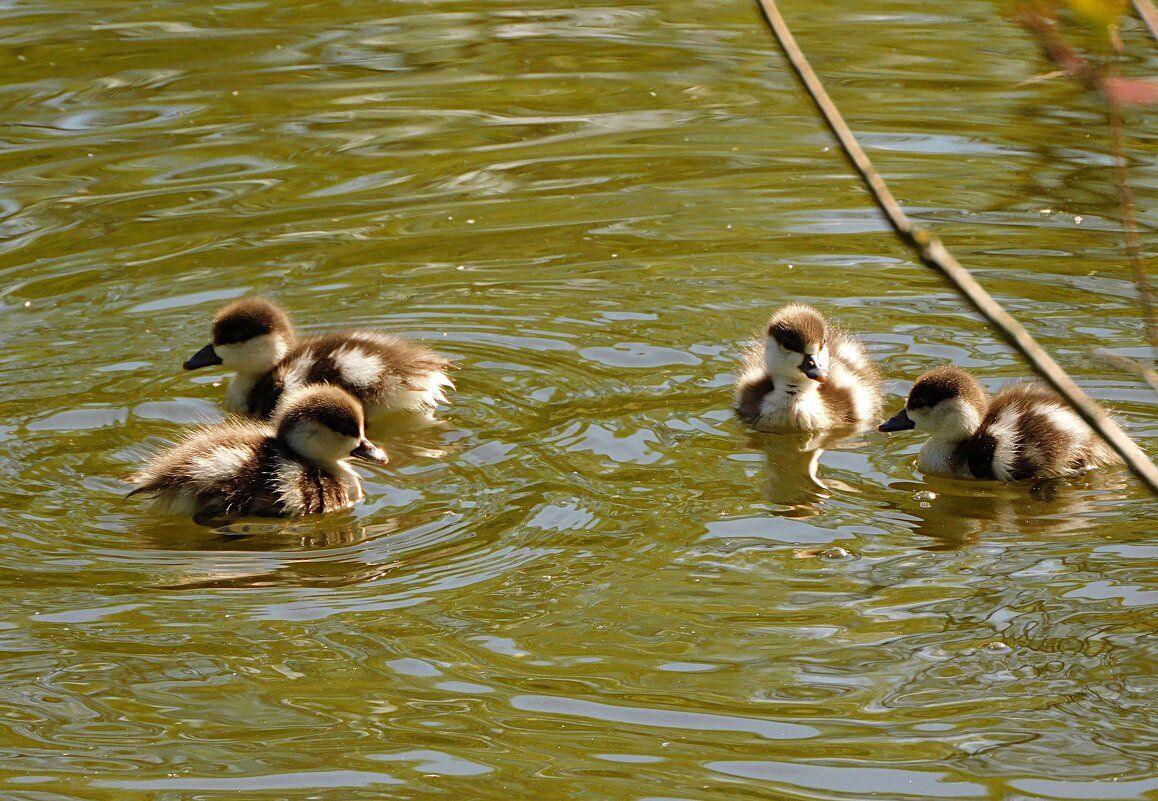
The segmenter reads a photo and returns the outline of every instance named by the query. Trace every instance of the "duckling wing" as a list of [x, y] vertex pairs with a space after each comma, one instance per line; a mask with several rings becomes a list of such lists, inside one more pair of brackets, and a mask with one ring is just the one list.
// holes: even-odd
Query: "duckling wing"
[[1010, 386], [995, 397], [970, 444], [969, 467], [975, 476], [1010, 481], [1066, 475], [1088, 467], [1083, 456], [1090, 440], [1091, 432], [1084, 422], [1048, 388], [1035, 382]]
[[193, 431], [174, 447], [156, 455], [137, 473], [129, 478], [139, 485], [130, 494], [141, 493], [156, 496], [162, 507], [178, 513], [245, 513], [246, 502], [259, 468], [262, 442], [273, 435], [272, 429], [261, 425], [236, 422]]
[[276, 371], [286, 391], [311, 383], [326, 383], [341, 386], [363, 402], [369, 414], [386, 411], [429, 408], [446, 401], [444, 390], [454, 386], [448, 375], [454, 364], [422, 345], [396, 336], [369, 332], [351, 332], [324, 335], [304, 341], [288, 355]]
[[737, 384], [735, 404], [734, 408], [737, 415], [741, 420], [750, 426], [755, 428], [760, 425], [762, 414], [761, 410], [764, 398], [774, 389], [774, 383], [771, 377], [765, 373], [761, 375], [747, 374], [742, 376]]
[[881, 383], [878, 369], [867, 353], [862, 343], [842, 332], [838, 332], [830, 336], [832, 355], [829, 381], [821, 389], [821, 395], [827, 395], [831, 418], [844, 424], [851, 424], [879, 418], [882, 404]]

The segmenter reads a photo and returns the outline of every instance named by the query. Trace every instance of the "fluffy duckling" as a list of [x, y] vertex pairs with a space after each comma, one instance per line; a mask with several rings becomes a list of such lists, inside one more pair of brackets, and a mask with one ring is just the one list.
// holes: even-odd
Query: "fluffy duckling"
[[454, 388], [448, 373], [453, 364], [424, 346], [391, 334], [363, 331], [333, 333], [296, 340], [292, 324], [284, 310], [262, 297], [247, 297], [229, 304], [216, 313], [212, 328], [212, 341], [183, 364], [187, 370], [218, 364], [236, 372], [226, 392], [225, 406], [229, 411], [268, 420], [284, 393], [314, 383], [338, 384], [361, 401], [368, 418], [395, 411], [419, 411], [429, 413], [440, 403], [448, 402], [444, 390]]
[[878, 428], [884, 432], [917, 429], [930, 435], [918, 454], [917, 467], [927, 473], [1006, 481], [1047, 478], [1075, 474], [1092, 468], [1120, 462], [1120, 458], [1050, 389], [1039, 383], [1013, 384], [991, 399], [972, 375], [956, 367], [940, 367], [924, 373], [913, 385], [904, 408]]
[[754, 343], [746, 350], [735, 390], [735, 410], [740, 419], [753, 429], [764, 431], [808, 431], [856, 425], [878, 416], [881, 403], [879, 375], [861, 343], [828, 322], [815, 308], [794, 302], [779, 309], [770, 318], [763, 341]]
[[138, 485], [130, 494], [143, 493], [154, 496], [159, 510], [191, 515], [200, 522], [222, 517], [251, 516], [289, 517], [347, 509], [364, 496], [358, 475], [344, 461], [353, 456], [384, 464], [388, 461], [385, 453], [365, 438], [362, 409], [357, 400], [337, 386], [313, 385], [288, 395], [272, 425], [250, 421], [235, 421], [200, 429], [170, 450], [157, 454], [142, 470], [126, 479]]

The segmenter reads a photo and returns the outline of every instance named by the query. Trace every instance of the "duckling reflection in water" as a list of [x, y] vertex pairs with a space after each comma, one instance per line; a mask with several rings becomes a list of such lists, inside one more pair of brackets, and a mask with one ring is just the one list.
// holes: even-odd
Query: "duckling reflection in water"
[[985, 482], [932, 475], [924, 482], [901, 481], [893, 484], [892, 489], [901, 490], [903, 499], [893, 508], [907, 520], [904, 525], [917, 534], [929, 537], [933, 542], [924, 550], [956, 550], [976, 543], [987, 537], [1010, 535], [1018, 538], [1084, 536], [1101, 526], [1103, 519], [1098, 513], [1129, 497], [1129, 484], [1122, 471], [1093, 471], [1078, 477], [1041, 479], [1027, 488], [1016, 484]]
[[212, 328], [212, 341], [182, 365], [188, 370], [219, 364], [235, 373], [227, 389], [225, 407], [233, 412], [268, 420], [284, 393], [309, 384], [324, 383], [339, 385], [363, 403], [365, 416], [374, 417], [390, 412], [409, 411], [432, 413], [439, 403], [448, 403], [445, 392], [454, 386], [448, 374], [453, 364], [424, 346], [398, 336], [370, 331], [351, 331], [297, 339], [287, 313], [263, 297], [247, 297], [227, 305], [216, 314]]
[[858, 425], [878, 416], [881, 402], [879, 374], [861, 343], [827, 321], [815, 308], [794, 302], [779, 309], [770, 318], [763, 338], [746, 349], [735, 392], [735, 412], [744, 423], [757, 431], [811, 431]]
[[775, 434], [751, 433], [745, 443], [750, 447], [762, 451], [765, 457], [763, 495], [769, 501], [779, 507], [778, 512], [784, 516], [800, 517], [822, 513], [821, 503], [831, 497], [833, 489], [851, 492], [856, 491], [842, 482], [830, 478], [825, 481], [819, 477], [819, 460], [825, 449], [856, 436], [856, 431], [841, 430], [820, 432], [799, 432]]
[[1120, 459], [1053, 391], [1038, 383], [1023, 383], [1010, 386], [991, 399], [971, 374], [952, 366], [929, 370], [915, 382], [902, 409], [878, 428], [884, 432], [914, 429], [928, 433], [929, 438], [918, 453], [917, 468], [927, 473], [967, 478], [1011, 481], [1076, 475], [1095, 467], [1121, 463]]
[[197, 430], [176, 446], [155, 456], [142, 470], [126, 479], [138, 485], [129, 495], [143, 493], [155, 497], [155, 505], [162, 511], [194, 516], [197, 523], [241, 516], [291, 517], [347, 509], [364, 496], [359, 477], [344, 461], [354, 456], [385, 465], [388, 456], [365, 438], [363, 414], [359, 402], [339, 387], [315, 384], [288, 395], [271, 425], [244, 421], [229, 422]]

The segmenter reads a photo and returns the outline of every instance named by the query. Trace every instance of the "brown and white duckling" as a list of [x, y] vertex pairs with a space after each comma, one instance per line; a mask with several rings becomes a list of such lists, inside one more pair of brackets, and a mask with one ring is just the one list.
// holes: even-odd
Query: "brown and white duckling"
[[878, 428], [885, 432], [914, 429], [928, 433], [929, 439], [918, 453], [917, 468], [928, 473], [1004, 481], [1072, 475], [1092, 468], [1121, 462], [1119, 458], [1051, 389], [1039, 383], [1018, 383], [1005, 388], [991, 400], [973, 376], [959, 368], [948, 366], [927, 371], [913, 385], [904, 408]]
[[763, 340], [752, 344], [745, 352], [735, 391], [735, 410], [740, 419], [753, 429], [764, 431], [805, 431], [857, 425], [878, 416], [881, 402], [879, 374], [861, 343], [831, 324], [815, 308], [793, 302], [777, 310], [769, 320]]
[[445, 390], [454, 388], [448, 374], [453, 364], [424, 346], [398, 336], [370, 331], [351, 331], [296, 339], [291, 321], [282, 309], [262, 297], [247, 297], [229, 304], [216, 313], [212, 328], [212, 341], [184, 363], [185, 370], [219, 364], [235, 372], [226, 393], [225, 406], [230, 411], [263, 419], [269, 419], [283, 393], [317, 382], [340, 385], [362, 402], [367, 417], [398, 411], [432, 412], [438, 403], [446, 403]]
[[347, 509], [364, 496], [359, 477], [344, 461], [352, 456], [386, 464], [387, 454], [365, 438], [363, 412], [357, 400], [339, 387], [318, 384], [288, 394], [272, 424], [249, 421], [233, 421], [196, 430], [171, 449], [156, 455], [142, 470], [126, 479], [138, 485], [130, 494], [143, 493], [154, 496], [159, 510], [190, 515], [200, 521], [222, 517], [251, 516], [288, 517]]

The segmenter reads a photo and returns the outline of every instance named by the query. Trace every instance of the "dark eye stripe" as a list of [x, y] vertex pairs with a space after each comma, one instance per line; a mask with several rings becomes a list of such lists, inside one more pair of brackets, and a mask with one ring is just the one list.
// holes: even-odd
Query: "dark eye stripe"
[[361, 434], [356, 422], [350, 415], [337, 410], [329, 409], [319, 409], [317, 415], [318, 421], [332, 430], [344, 436], [360, 438]]
[[215, 324], [213, 332], [214, 344], [234, 344], [247, 341], [256, 337], [270, 333], [272, 329], [267, 322], [248, 317], [244, 318], [226, 318]]
[[801, 338], [796, 332], [773, 327], [769, 330], [769, 334], [783, 347], [794, 352], [803, 353], [804, 349], [804, 344]]
[[923, 384], [915, 389], [910, 396], [908, 403], [908, 408], [917, 409], [931, 407], [944, 400], [950, 399], [959, 395], [957, 388], [941, 381], [934, 380]]

